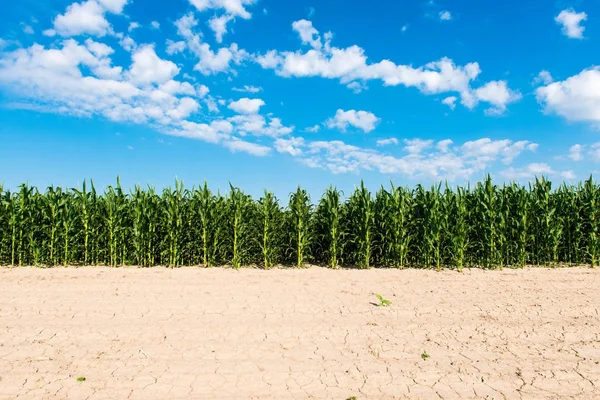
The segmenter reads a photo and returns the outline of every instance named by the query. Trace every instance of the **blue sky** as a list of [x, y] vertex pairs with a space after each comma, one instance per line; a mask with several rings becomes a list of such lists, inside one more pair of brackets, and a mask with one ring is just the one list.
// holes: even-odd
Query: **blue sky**
[[164, 187], [178, 177], [191, 186], [207, 180], [213, 188], [227, 188], [230, 181], [256, 196], [267, 188], [284, 197], [299, 184], [316, 196], [331, 183], [348, 192], [362, 178], [374, 189], [391, 181], [398, 185], [444, 181], [460, 184], [479, 180], [486, 173], [492, 173], [498, 181], [526, 181], [541, 173], [556, 181], [577, 181], [600, 169], [600, 69], [596, 68], [600, 38], [600, 3], [588, 0], [540, 2], [507, 1], [501, 2], [423, 0], [415, 1], [381, 0], [366, 3], [357, 1], [187, 0], [119, 0], [24, 0], [4, 6], [0, 19], [0, 181], [10, 188], [26, 181], [39, 186], [56, 185], [73, 186], [90, 177], [101, 187], [113, 183], [118, 174], [127, 188], [139, 183]]

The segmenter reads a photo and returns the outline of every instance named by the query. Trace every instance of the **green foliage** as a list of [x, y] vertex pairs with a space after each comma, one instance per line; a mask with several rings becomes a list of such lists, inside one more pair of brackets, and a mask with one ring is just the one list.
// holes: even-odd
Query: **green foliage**
[[311, 243], [311, 219], [313, 208], [307, 191], [298, 187], [297, 191], [290, 195], [290, 199], [286, 215], [286, 232], [289, 236], [289, 245], [288, 252], [293, 258], [294, 262], [297, 267], [301, 267], [305, 264], [306, 260], [309, 255], [309, 247]]
[[375, 295], [379, 301], [378, 306], [383, 307], [384, 307], [388, 306], [392, 304], [391, 301], [384, 299], [381, 295], [377, 294], [375, 294]]
[[90, 180], [75, 189], [50, 186], [44, 192], [24, 183], [13, 192], [0, 184], [0, 265], [96, 265], [181, 266], [190, 265], [215, 266], [229, 263], [236, 268], [247, 265], [258, 265], [268, 269], [280, 263], [302, 267], [309, 261], [334, 268], [353, 265], [363, 268], [375, 266], [442, 268], [482, 267], [487, 268], [520, 267], [531, 265], [585, 264], [596, 266], [600, 261], [600, 187], [591, 178], [574, 186], [563, 184], [554, 190], [549, 180], [541, 178], [526, 187], [515, 183], [499, 186], [489, 177], [472, 187], [424, 186], [380, 188], [374, 197], [362, 182], [347, 199], [335, 187], [329, 187], [314, 207], [306, 190], [299, 188], [290, 195], [288, 206], [283, 208], [273, 193], [267, 192], [257, 201], [233, 186], [223, 195], [211, 191], [207, 184], [187, 190], [180, 181], [158, 193], [152, 188], [135, 187], [127, 194], [119, 182], [99, 192]]
[[430, 358], [430, 355], [426, 352], [424, 352], [421, 354], [421, 358], [424, 360], [428, 360], [426, 359]]

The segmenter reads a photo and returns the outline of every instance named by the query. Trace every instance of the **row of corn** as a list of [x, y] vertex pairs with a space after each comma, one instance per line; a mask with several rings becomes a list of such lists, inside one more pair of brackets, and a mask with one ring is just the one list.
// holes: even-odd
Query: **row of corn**
[[521, 267], [527, 265], [597, 265], [600, 255], [600, 187], [590, 179], [576, 185], [562, 185], [554, 190], [549, 181], [540, 178], [526, 186], [515, 184], [495, 185], [489, 175], [484, 181], [470, 187], [417, 186], [413, 189], [393, 186], [372, 193], [362, 184], [346, 196], [331, 186], [314, 205], [307, 192], [298, 187], [284, 206], [268, 191], [257, 201], [232, 185], [227, 194], [214, 193], [205, 185], [186, 190], [181, 182], [160, 192], [152, 188], [124, 191], [119, 182], [99, 193], [91, 183], [76, 189], [48, 188], [43, 192], [25, 184], [13, 192], [0, 188], [0, 265], [99, 265], [178, 266], [256, 265], [267, 269], [279, 264], [301, 266], [311, 263], [332, 267], [351, 266], [366, 268], [374, 266], [440, 268], [480, 267], [484, 268]]

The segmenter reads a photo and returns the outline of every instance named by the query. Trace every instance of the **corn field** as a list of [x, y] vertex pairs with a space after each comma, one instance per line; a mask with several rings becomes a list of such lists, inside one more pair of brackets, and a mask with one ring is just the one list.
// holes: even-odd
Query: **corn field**
[[270, 268], [276, 265], [302, 266], [311, 263], [337, 268], [343, 266], [363, 268], [382, 267], [454, 268], [477, 267], [492, 269], [508, 267], [598, 264], [600, 256], [600, 187], [591, 179], [573, 186], [562, 185], [554, 190], [550, 181], [541, 178], [526, 186], [515, 184], [495, 185], [489, 176], [472, 187], [449, 188], [440, 184], [428, 188], [418, 185], [414, 189], [391, 186], [371, 194], [362, 183], [344, 200], [344, 194], [331, 186], [314, 204], [306, 191], [298, 187], [285, 206], [269, 191], [257, 201], [232, 185], [226, 194], [212, 192], [207, 185], [186, 189], [181, 181], [159, 193], [151, 187], [144, 189], [137, 186], [127, 194], [118, 182], [99, 193], [91, 181], [74, 190], [49, 186], [44, 192], [24, 184], [15, 193], [0, 187], [0, 264], [13, 266], [98, 265], [120, 266], [135, 265], [146, 267], [164, 265], [173, 267], [230, 265], [235, 268], [252, 265]]

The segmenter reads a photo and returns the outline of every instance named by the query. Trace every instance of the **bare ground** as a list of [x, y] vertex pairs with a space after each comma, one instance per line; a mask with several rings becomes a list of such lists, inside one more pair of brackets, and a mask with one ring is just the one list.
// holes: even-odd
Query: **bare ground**
[[[190, 268], [115, 269], [99, 268], [0, 269], [0, 399], [9, 399], [337, 399], [392, 399], [399, 398], [440, 399], [600, 398], [600, 271], [585, 269], [534, 269], [495, 271], [467, 270], [463, 273], [414, 270], [328, 270], [319, 268], [264, 271]], [[374, 307], [377, 292], [393, 303], [388, 307]]]

